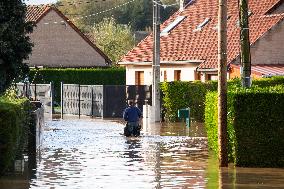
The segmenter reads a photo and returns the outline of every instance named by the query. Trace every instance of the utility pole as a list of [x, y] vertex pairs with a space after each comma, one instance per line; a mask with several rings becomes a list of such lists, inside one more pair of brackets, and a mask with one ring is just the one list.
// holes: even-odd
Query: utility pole
[[228, 167], [227, 139], [227, 68], [227, 13], [227, 0], [219, 0], [218, 24], [218, 135], [219, 157], [219, 163], [220, 167]]
[[240, 33], [240, 46], [241, 46], [240, 50], [241, 50], [240, 54], [241, 66], [241, 70], [242, 86], [245, 87], [250, 87], [251, 85], [251, 62], [250, 49], [249, 30], [248, 10], [248, 0], [239, 0], [239, 6], [240, 8], [239, 13]]
[[160, 106], [160, 1], [158, 0], [153, 0], [153, 55], [152, 74], [152, 105], [154, 116], [154, 121], [158, 123], [161, 119]]

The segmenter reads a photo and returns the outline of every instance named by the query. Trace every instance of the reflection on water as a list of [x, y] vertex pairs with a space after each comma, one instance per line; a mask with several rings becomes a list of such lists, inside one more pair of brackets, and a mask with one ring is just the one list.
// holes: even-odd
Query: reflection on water
[[69, 188], [162, 188], [218, 188], [220, 183], [221, 188], [249, 188], [247, 187], [265, 188], [272, 186], [283, 188], [284, 173], [283, 169], [235, 169], [231, 167], [227, 169], [218, 170], [218, 162], [208, 154], [207, 146], [207, 142], [202, 124], [195, 124], [190, 128], [186, 128], [183, 123], [167, 125], [155, 124], [157, 125], [144, 124], [143, 129], [142, 136], [137, 138], [127, 138], [121, 135], [124, 126], [116, 122], [104, 121], [65, 120], [63, 121], [51, 121], [47, 122], [47, 129], [44, 133], [44, 140], [34, 177], [30, 177], [24, 184], [20, 185], [15, 176], [5, 176], [0, 179], [0, 188]]

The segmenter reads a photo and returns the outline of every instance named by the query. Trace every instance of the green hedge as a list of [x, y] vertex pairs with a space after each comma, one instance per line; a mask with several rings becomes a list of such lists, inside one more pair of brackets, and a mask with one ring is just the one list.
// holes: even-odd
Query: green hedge
[[204, 104], [205, 96], [208, 91], [216, 90], [217, 86], [217, 82], [211, 82], [203, 83], [199, 81], [191, 82], [173, 81], [175, 82], [165, 82], [161, 84], [162, 100], [163, 111], [165, 111], [165, 116], [167, 120], [172, 121], [178, 121], [177, 115], [178, 109], [190, 107], [191, 115], [196, 121], [204, 121]]
[[[230, 162], [234, 162], [237, 166], [254, 167], [284, 167], [284, 103], [284, 85], [277, 85], [272, 87], [267, 87], [261, 88], [256, 86], [249, 89], [236, 88], [228, 92], [228, 153]], [[216, 154], [218, 150], [217, 129], [217, 92], [211, 92], [206, 95], [205, 119], [205, 123], [208, 136], [208, 145]]]
[[4, 97], [0, 97], [0, 154], [0, 174], [2, 173], [10, 166], [14, 159], [16, 154], [16, 150], [20, 144], [19, 144], [23, 133], [25, 128], [29, 125], [29, 120], [30, 104], [27, 99], [12, 99]]
[[[191, 82], [186, 82], [177, 81], [173, 82], [165, 82], [161, 84], [162, 100], [162, 109], [163, 113], [168, 121], [178, 121], [177, 114], [178, 109], [182, 108], [191, 107], [191, 116], [197, 121], [203, 122], [204, 120], [205, 96], [207, 92], [213, 91], [217, 91], [217, 83], [218, 82], [214, 81], [203, 83], [199, 81]], [[270, 78], [253, 80], [252, 86], [264, 87], [271, 86], [280, 85], [284, 83], [284, 76], [279, 76]], [[235, 90], [241, 87], [241, 79], [234, 79], [229, 81], [228, 82], [228, 90]]]
[[[275, 77], [268, 78], [254, 79], [252, 82], [252, 86], [255, 87], [259, 87], [261, 88], [274, 86], [279, 85], [283, 85], [284, 83], [284, 77], [282, 76], [273, 76]], [[231, 80], [228, 81], [228, 90], [236, 90], [241, 87], [241, 80], [238, 78]]]
[[60, 82], [62, 81], [67, 84], [95, 85], [125, 85], [126, 81], [126, 70], [123, 68], [111, 68], [105, 69], [91, 68], [87, 69], [87, 68], [82, 69], [68, 68], [61, 69], [55, 68], [46, 68], [42, 69], [35, 70], [35, 69], [30, 70], [30, 82], [37, 83], [44, 83], [44, 84], [52, 82], [54, 83], [55, 91], [55, 97], [56, 101], [60, 102]]

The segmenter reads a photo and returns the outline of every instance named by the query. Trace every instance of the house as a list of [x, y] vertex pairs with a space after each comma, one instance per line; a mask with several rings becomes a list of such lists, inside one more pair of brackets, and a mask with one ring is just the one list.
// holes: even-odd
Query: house
[[28, 65], [32, 67], [34, 66], [53, 67], [69, 67], [73, 68], [80, 67], [107, 67], [111, 64], [111, 60], [92, 42], [66, 17], [55, 7], [47, 5], [40, 6], [28, 6], [26, 20], [35, 22], [36, 26], [30, 36], [31, 40], [34, 44], [32, 53], [27, 61]]
[[[217, 80], [218, 59], [217, 48], [218, 1], [204, 0], [191, 0], [186, 3], [181, 3], [180, 9], [166, 21], [161, 25], [160, 42], [160, 61], [161, 81], [169, 81], [180, 80], [184, 81], [203, 80]], [[249, 10], [250, 32], [252, 72], [252, 77], [260, 77], [272, 75], [284, 75], [284, 25], [283, 21], [284, 17], [284, 0], [249, 0]], [[126, 67], [126, 80], [127, 85], [134, 84], [151, 84], [152, 76], [152, 58], [153, 36], [150, 35], [124, 56], [121, 60], [119, 64]], [[228, 23], [228, 74], [228, 78], [240, 77], [240, 38], [239, 15], [238, 0], [228, 0], [228, 15], [227, 19]]]

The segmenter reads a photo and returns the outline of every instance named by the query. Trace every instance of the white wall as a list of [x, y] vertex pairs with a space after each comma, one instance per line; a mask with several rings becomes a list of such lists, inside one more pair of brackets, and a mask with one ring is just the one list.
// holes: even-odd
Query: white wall
[[[161, 70], [160, 81], [163, 82], [164, 80], [164, 71], [167, 71], [167, 81], [174, 81], [174, 71], [177, 70], [181, 70], [181, 81], [193, 81], [195, 76], [194, 71], [195, 71], [198, 64], [190, 64], [186, 65], [176, 65], [168, 66], [161, 65], [160, 72]], [[140, 66], [134, 65], [136, 66], [131, 65], [127, 65], [129, 66], [126, 66], [126, 84], [129, 85], [135, 85], [135, 72], [138, 71], [144, 71], [144, 85], [151, 85], [152, 83], [152, 66]]]

